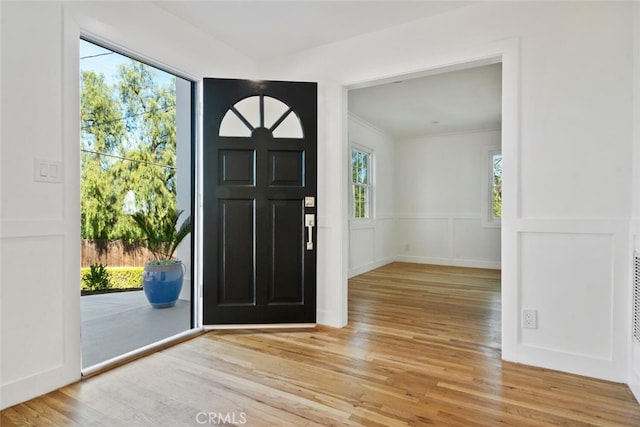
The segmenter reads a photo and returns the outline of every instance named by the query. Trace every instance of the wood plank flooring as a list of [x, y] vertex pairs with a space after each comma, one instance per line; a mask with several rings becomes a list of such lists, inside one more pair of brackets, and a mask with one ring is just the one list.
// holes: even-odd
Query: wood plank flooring
[[478, 426], [540, 426], [557, 425], [640, 426], [640, 406], [625, 385], [505, 362], [500, 359], [500, 271], [395, 263], [349, 280], [349, 326], [341, 329], [319, 327], [314, 330], [242, 331], [215, 331], [1, 412], [1, 426], [170, 426], [229, 425], [268, 426], [402, 426], [427, 425]]

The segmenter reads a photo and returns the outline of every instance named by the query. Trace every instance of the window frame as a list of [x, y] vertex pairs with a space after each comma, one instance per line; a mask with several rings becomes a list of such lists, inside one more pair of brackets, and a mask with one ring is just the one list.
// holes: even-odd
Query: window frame
[[482, 163], [483, 161], [482, 172], [482, 204], [481, 202], [482, 212], [481, 218], [483, 227], [488, 228], [501, 228], [502, 218], [496, 218], [493, 214], [493, 192], [495, 187], [493, 183], [494, 174], [493, 168], [494, 156], [498, 155], [502, 157], [502, 151], [501, 146], [489, 146], [483, 148]]
[[[374, 188], [374, 154], [372, 149], [352, 141], [350, 148], [350, 166], [349, 170], [350, 182], [350, 219], [355, 221], [362, 222], [374, 220], [373, 186]], [[363, 184], [354, 182], [353, 177], [353, 160], [354, 150], [360, 153], [367, 155], [367, 183]], [[355, 186], [360, 186], [364, 188], [366, 197], [365, 216], [363, 217], [356, 217], [355, 200]]]

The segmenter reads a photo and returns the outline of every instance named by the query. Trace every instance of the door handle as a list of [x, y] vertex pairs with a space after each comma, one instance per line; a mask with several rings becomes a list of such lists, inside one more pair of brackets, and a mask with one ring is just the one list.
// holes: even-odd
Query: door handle
[[307, 228], [308, 232], [308, 239], [306, 245], [306, 250], [313, 250], [314, 248], [313, 237], [313, 229], [315, 226], [315, 214], [305, 214], [305, 227]]

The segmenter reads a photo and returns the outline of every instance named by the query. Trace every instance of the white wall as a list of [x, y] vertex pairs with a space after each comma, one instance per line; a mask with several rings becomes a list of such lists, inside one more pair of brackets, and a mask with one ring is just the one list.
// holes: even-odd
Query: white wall
[[482, 226], [482, 197], [488, 195], [483, 178], [488, 172], [488, 156], [486, 147], [500, 147], [501, 141], [500, 131], [483, 131], [478, 132], [432, 135], [396, 141], [396, 169], [395, 183], [396, 205], [396, 253], [399, 261], [486, 268], [500, 268], [501, 253], [500, 249], [501, 235], [500, 228]]
[[[2, 141], [1, 152], [1, 340], [0, 407], [5, 407], [80, 378], [79, 304], [77, 288], [79, 261], [79, 191], [77, 39], [81, 28], [198, 78], [208, 76], [319, 81], [319, 181], [318, 322], [339, 326], [346, 322], [348, 247], [348, 147], [345, 85], [385, 79], [490, 56], [503, 57], [503, 138], [505, 206], [503, 228], [503, 358], [618, 381], [627, 381], [629, 302], [629, 230], [632, 153], [632, 7], [631, 3], [488, 2], [260, 64], [257, 69], [250, 60], [146, 2], [60, 3], [1, 2]], [[63, 184], [34, 184], [32, 164], [35, 156], [64, 162]], [[518, 326], [521, 307], [538, 308], [540, 329], [525, 332]]]
[[79, 225], [79, 212], [68, 212], [66, 203], [68, 175], [75, 170], [64, 165], [65, 183], [34, 183], [34, 158], [64, 161], [63, 131], [62, 10], [58, 5], [20, 5], [2, 3], [1, 44], [2, 162], [0, 168], [2, 176], [1, 271], [0, 305], [2, 334], [1, 339], [0, 375], [2, 407], [78, 378], [80, 371], [80, 355], [79, 348], [80, 324], [77, 274], [70, 274], [79, 264], [80, 253], [72, 242], [79, 242], [79, 226], [76, 233], [68, 233], [66, 222], [75, 217]]
[[[634, 50], [633, 54], [634, 64], [634, 113], [635, 121], [633, 143], [634, 150], [633, 157], [633, 170], [632, 201], [633, 205], [630, 226], [630, 253], [636, 252], [640, 257], [640, 3], [634, 3]], [[630, 343], [629, 384], [636, 397], [640, 402], [640, 343], [633, 336], [633, 331], [631, 328], [627, 335]], [[634, 296], [633, 283], [633, 270], [630, 275], [629, 288], [627, 292], [629, 303], [627, 308], [629, 312], [630, 326], [633, 322], [633, 300]]]
[[[79, 140], [78, 43], [81, 29], [157, 61], [196, 79], [205, 76], [253, 76], [254, 63], [201, 32], [145, 2], [74, 2], [63, 5], [56, 2], [3, 2], [1, 6], [1, 96], [2, 110], [1, 149], [0, 304], [1, 349], [0, 360], [0, 408], [6, 407], [80, 379], [80, 320], [78, 278], [80, 263]], [[64, 180], [58, 184], [33, 182], [34, 158], [62, 162]]]
[[349, 219], [349, 277], [354, 276], [394, 261], [396, 253], [395, 249], [394, 180], [395, 157], [393, 140], [383, 132], [354, 115], [349, 114], [349, 139], [350, 143], [371, 151], [373, 162], [373, 206], [372, 217], [368, 219]]
[[394, 140], [372, 125], [350, 113], [349, 118], [349, 142], [372, 150], [374, 162], [374, 209], [372, 218], [365, 220], [349, 219], [349, 278], [394, 261], [486, 268], [501, 268], [501, 228], [482, 226], [482, 197], [486, 192], [483, 186], [483, 176], [488, 173], [487, 147], [499, 148], [501, 143], [500, 131], [487, 131], [423, 136], [409, 139]]
[[[503, 62], [503, 123], [504, 193], [502, 245], [503, 359], [618, 381], [628, 380], [629, 267], [628, 221], [631, 213], [632, 95], [632, 4], [628, 2], [484, 2], [469, 7], [277, 59], [260, 64], [265, 74], [305, 76], [328, 84], [350, 86], [370, 82], [389, 81], [396, 77], [473, 60], [501, 55]], [[522, 330], [519, 317], [523, 308], [539, 310], [539, 329]], [[336, 95], [319, 108], [329, 111], [343, 106], [345, 94], [334, 91]], [[346, 115], [338, 123], [323, 117], [318, 126], [329, 129], [347, 124]], [[331, 193], [344, 195], [348, 185], [345, 179], [341, 188], [331, 187]], [[331, 136], [338, 139], [342, 132], [334, 131]], [[347, 222], [346, 209], [341, 220]]]

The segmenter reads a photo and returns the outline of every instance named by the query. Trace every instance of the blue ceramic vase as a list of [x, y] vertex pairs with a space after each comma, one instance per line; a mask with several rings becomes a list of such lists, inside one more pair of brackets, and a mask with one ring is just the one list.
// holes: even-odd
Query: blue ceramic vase
[[184, 275], [184, 265], [179, 261], [166, 264], [149, 264], [145, 265], [143, 275], [143, 289], [148, 300], [151, 306], [155, 308], [167, 308], [175, 305], [179, 296], [182, 286]]

